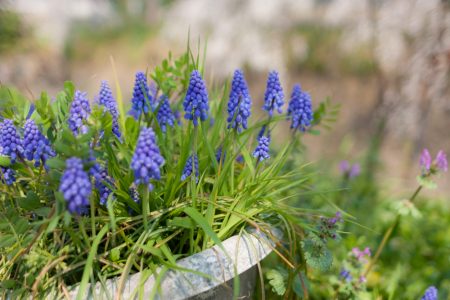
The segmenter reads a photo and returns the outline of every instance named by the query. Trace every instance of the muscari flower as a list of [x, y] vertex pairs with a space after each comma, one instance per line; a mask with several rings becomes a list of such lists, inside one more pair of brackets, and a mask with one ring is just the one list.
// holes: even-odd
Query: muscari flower
[[222, 146], [221, 146], [217, 149], [216, 154], [215, 156], [218, 163], [219, 162], [222, 160], [222, 162], [225, 161], [226, 156], [226, 152], [224, 152]]
[[428, 287], [421, 299], [422, 300], [438, 300], [438, 291], [435, 286], [431, 286], [429, 287]]
[[98, 177], [95, 180], [95, 186], [98, 191], [100, 198], [99, 200], [100, 204], [105, 205], [107, 201], [108, 198], [112, 192], [112, 191], [107, 184], [112, 185], [113, 185], [113, 180], [108, 174], [107, 170], [103, 167], [100, 172]]
[[163, 132], [167, 132], [166, 131], [167, 126], [173, 127], [175, 122], [175, 117], [171, 109], [168, 97], [164, 95], [160, 97], [159, 103], [159, 108], [157, 114], [157, 120], [160, 127]]
[[185, 119], [193, 121], [195, 127], [198, 125], [198, 118], [202, 121], [206, 120], [208, 116], [209, 105], [208, 104], [208, 95], [206, 87], [204, 82], [199, 71], [194, 70], [191, 74], [189, 85], [183, 104], [183, 106], [185, 113]]
[[284, 95], [279, 79], [278, 72], [274, 71], [271, 71], [268, 76], [267, 85], [264, 98], [265, 102], [263, 109], [268, 112], [270, 118], [273, 114], [273, 111], [276, 109], [278, 113], [282, 113], [282, 107], [284, 103]]
[[253, 153], [253, 155], [257, 160], [258, 162], [262, 162], [263, 160], [271, 158], [270, 157], [269, 152], [269, 148], [270, 138], [266, 136], [263, 136], [259, 139], [258, 144], [258, 145]]
[[244, 76], [243, 72], [240, 70], [236, 70], [233, 77], [231, 89], [229, 97], [228, 108], [228, 113], [229, 115], [227, 120], [228, 124], [228, 128], [232, 128], [237, 130], [239, 133], [243, 129], [247, 129], [248, 118], [249, 118], [251, 111], [251, 100], [248, 88]]
[[82, 214], [86, 213], [89, 205], [89, 200], [92, 190], [91, 182], [90, 182], [88, 174], [83, 170], [83, 164], [82, 160], [76, 157], [73, 157], [66, 160], [66, 168], [62, 176], [60, 185], [59, 190], [63, 195], [66, 201], [69, 212], [77, 214]]
[[263, 125], [257, 136], [257, 138], [258, 142], [260, 138], [265, 135], [270, 139], [271, 135], [270, 130], [267, 130], [267, 134], [264, 133], [266, 133], [267, 125]]
[[443, 172], [447, 172], [448, 168], [448, 164], [446, 155], [443, 150], [441, 150], [437, 153], [436, 160], [436, 165], [439, 170]]
[[68, 122], [70, 130], [76, 135], [80, 134], [79, 133], [83, 134], [87, 133], [88, 129], [84, 123], [90, 115], [91, 111], [88, 99], [86, 93], [80, 91], [76, 91], [70, 109]]
[[118, 120], [119, 114], [118, 110], [117, 103], [112, 94], [112, 92], [107, 82], [108, 81], [103, 81], [102, 80], [98, 99], [98, 103], [103, 106], [104, 106], [105, 110], [109, 112], [111, 114], [112, 118], [112, 131], [119, 139], [121, 136]]
[[133, 95], [131, 100], [132, 106], [130, 113], [135, 119], [138, 119], [142, 113], [146, 114], [151, 110], [152, 97], [151, 97], [146, 75], [142, 72], [137, 72], [135, 76], [135, 83], [133, 91]]
[[292, 119], [291, 126], [289, 126], [293, 129], [297, 129], [301, 131], [305, 131], [307, 127], [311, 126], [311, 122], [313, 119], [313, 115], [312, 111], [311, 98], [309, 94], [301, 90], [300, 86], [298, 84], [294, 86], [288, 108], [287, 116]]
[[8, 119], [5, 119], [2, 124], [0, 131], [1, 140], [0, 141], [1, 154], [6, 156], [10, 156], [11, 162], [12, 163], [16, 162], [17, 157], [22, 155], [24, 150], [22, 145], [22, 141], [14, 125], [12, 120]]
[[182, 181], [186, 180], [192, 173], [194, 168], [196, 181], [198, 182], [199, 172], [199, 167], [198, 156], [196, 155], [191, 155], [186, 162], [186, 163], [183, 170], [181, 178]]
[[54, 151], [51, 147], [49, 142], [47, 138], [40, 132], [38, 127], [33, 120], [27, 120], [24, 127], [24, 142], [23, 140], [24, 148], [24, 154], [27, 160], [33, 160], [36, 162], [34, 164], [37, 168], [42, 162], [44, 166], [47, 159], [56, 155]]
[[15, 176], [15, 172], [13, 169], [5, 167], [0, 167], [1, 174], [0, 175], [0, 182], [2, 182], [9, 186], [10, 185], [12, 185], [16, 180]]
[[149, 190], [153, 190], [153, 186], [150, 182], [151, 178], [158, 181], [161, 177], [160, 167], [164, 164], [164, 158], [161, 156], [159, 148], [156, 142], [155, 134], [152, 128], [142, 128], [132, 160], [131, 167], [134, 172], [134, 182], [136, 185], [141, 184], [148, 184]]

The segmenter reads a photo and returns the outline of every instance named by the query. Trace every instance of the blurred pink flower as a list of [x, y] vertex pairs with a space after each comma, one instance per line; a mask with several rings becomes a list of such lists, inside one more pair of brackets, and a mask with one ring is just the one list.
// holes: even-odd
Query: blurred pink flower
[[438, 169], [444, 172], [447, 172], [448, 168], [448, 164], [446, 155], [444, 151], [442, 150], [441, 150], [437, 153], [436, 160], [436, 164]]
[[421, 154], [420, 159], [420, 166], [427, 171], [429, 171], [431, 167], [432, 159], [430, 154], [428, 150], [426, 149], [424, 149]]

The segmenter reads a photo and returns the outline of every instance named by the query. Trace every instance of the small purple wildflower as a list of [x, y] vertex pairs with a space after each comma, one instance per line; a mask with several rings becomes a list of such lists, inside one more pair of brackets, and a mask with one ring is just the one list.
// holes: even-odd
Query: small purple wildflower
[[372, 255], [371, 254], [370, 248], [367, 247], [363, 250], [358, 249], [360, 248], [355, 247], [352, 249], [352, 253], [357, 260], [363, 263], [366, 263], [368, 258]]
[[1, 174], [0, 175], [0, 182], [4, 183], [9, 186], [10, 185], [12, 185], [16, 180], [15, 176], [15, 172], [13, 169], [5, 167], [0, 167]]
[[33, 120], [27, 120], [24, 127], [24, 139], [23, 143], [25, 147], [24, 155], [27, 160], [33, 160], [36, 162], [34, 164], [37, 168], [42, 162], [45, 166], [47, 159], [56, 155], [53, 149], [52, 149], [48, 140], [39, 130], [39, 129]]
[[339, 227], [338, 223], [343, 222], [342, 215], [340, 211], [336, 212], [335, 216], [331, 218], [322, 217], [320, 218], [320, 222], [318, 226], [318, 233], [319, 237], [323, 240], [326, 240], [327, 238], [336, 239], [338, 238], [338, 233], [337, 235], [336, 231]]
[[345, 281], [350, 282], [352, 279], [353, 278], [351, 274], [350, 275], [350, 271], [344, 268], [340, 271], [340, 277], [342, 277]]
[[152, 128], [142, 128], [138, 140], [132, 160], [131, 167], [134, 172], [134, 182], [136, 185], [141, 184], [148, 184], [149, 190], [153, 190], [153, 186], [150, 182], [151, 179], [160, 180], [161, 176], [160, 168], [164, 163], [164, 158], [161, 156], [159, 148], [156, 142], [155, 134]]
[[257, 160], [257, 162], [261, 162], [265, 160], [270, 158], [269, 149], [270, 138], [266, 136], [263, 136], [259, 138], [258, 145], [253, 153], [253, 155]]
[[2, 124], [0, 132], [1, 139], [0, 144], [1, 154], [6, 156], [10, 156], [11, 163], [14, 163], [18, 157], [22, 156], [24, 150], [23, 147], [22, 141], [14, 125], [12, 120], [8, 119], [5, 119]]
[[429, 287], [428, 287], [421, 299], [422, 300], [438, 300], [438, 291], [435, 286], [431, 286]]
[[74, 98], [71, 104], [69, 115], [68, 123], [71, 130], [75, 135], [87, 133], [88, 129], [84, 123], [87, 119], [91, 113], [91, 109], [87, 98], [87, 94], [83, 92], [77, 90], [74, 95]]
[[112, 118], [112, 131], [119, 139], [121, 136], [118, 120], [119, 114], [116, 100], [115, 99], [112, 94], [112, 92], [109, 86], [107, 81], [102, 81], [101, 84], [98, 101], [100, 105], [104, 106], [105, 110], [106, 111], [107, 111], [111, 114]]
[[132, 107], [129, 114], [133, 116], [136, 119], [138, 119], [142, 113], [146, 114], [151, 110], [152, 97], [151, 97], [146, 75], [142, 72], [137, 72], [135, 76], [135, 82], [131, 101], [132, 103]]
[[363, 283], [367, 282], [367, 278], [365, 276], [361, 275], [359, 278], [359, 282], [362, 283]]
[[340, 171], [343, 175], [344, 176], [348, 178], [353, 178], [359, 175], [361, 170], [360, 169], [360, 165], [357, 163], [350, 165], [350, 164], [347, 160], [343, 160], [342, 162], [341, 160], [339, 167]]
[[66, 200], [69, 212], [77, 214], [84, 214], [87, 210], [88, 205], [89, 207], [89, 200], [92, 190], [91, 182], [90, 182], [88, 174], [83, 170], [83, 164], [81, 159], [74, 157], [67, 159], [66, 168], [62, 176], [60, 185], [59, 190], [63, 195], [65, 200]]
[[268, 76], [267, 85], [264, 98], [265, 102], [263, 108], [264, 110], [268, 112], [270, 118], [273, 114], [273, 112], [276, 109], [281, 115], [282, 111], [282, 107], [284, 103], [284, 94], [280, 83], [279, 78], [278, 72], [274, 71], [271, 71]]
[[183, 106], [185, 113], [185, 119], [193, 121], [194, 126], [198, 126], [198, 118], [202, 121], [206, 120], [208, 116], [209, 105], [208, 104], [208, 95], [206, 87], [204, 82], [199, 71], [194, 70], [191, 74], [189, 85], [183, 104]]
[[192, 173], [194, 167], [196, 182], [198, 182], [199, 172], [199, 167], [198, 156], [196, 155], [191, 155], [186, 162], [185, 166], [182, 173], [181, 180], [183, 181], [187, 179]]
[[240, 132], [244, 129], [247, 129], [248, 118], [249, 118], [251, 111], [251, 100], [247, 84], [245, 80], [243, 72], [240, 70], [236, 70], [233, 77], [232, 84], [229, 97], [228, 108], [228, 128], [232, 128]]
[[313, 117], [311, 99], [310, 95], [307, 93], [302, 91], [300, 85], [296, 84], [293, 89], [290, 100], [287, 113], [288, 118], [292, 118], [291, 129], [297, 129], [301, 131], [305, 131], [311, 124]]
[[167, 126], [173, 127], [174, 126], [175, 118], [170, 106], [169, 100], [167, 96], [164, 95], [160, 97], [159, 103], [159, 108], [157, 114], [157, 120], [160, 127], [163, 132], [166, 132]]
[[427, 149], [423, 149], [423, 150], [420, 157], [420, 165], [424, 171], [428, 172], [429, 171], [431, 167], [432, 159], [430, 154], [428, 150]]
[[359, 175], [360, 173], [360, 165], [358, 163], [354, 163], [356, 164], [353, 164], [349, 172], [349, 178], [353, 178]]
[[436, 160], [436, 165], [439, 170], [443, 172], [447, 172], [448, 170], [448, 166], [447, 157], [444, 151], [442, 150], [441, 150], [437, 153]]

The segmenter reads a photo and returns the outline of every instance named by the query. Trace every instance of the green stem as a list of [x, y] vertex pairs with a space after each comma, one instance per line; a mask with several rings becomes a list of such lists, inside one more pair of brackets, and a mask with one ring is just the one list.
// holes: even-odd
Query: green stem
[[149, 206], [149, 190], [147, 185], [145, 185], [143, 189], [143, 193], [142, 210], [144, 226], [145, 231], [149, 230], [148, 229], [148, 224]]
[[[377, 249], [375, 254], [373, 258], [370, 262], [363, 276], [366, 277], [370, 272], [373, 267], [377, 262], [383, 250], [387, 244], [394, 230], [398, 225], [400, 222], [401, 215], [397, 214], [396, 218], [392, 225], [389, 227], [385, 233], [381, 242]], [[416, 197], [424, 186], [420, 185], [418, 187], [408, 201], [413, 202]]]

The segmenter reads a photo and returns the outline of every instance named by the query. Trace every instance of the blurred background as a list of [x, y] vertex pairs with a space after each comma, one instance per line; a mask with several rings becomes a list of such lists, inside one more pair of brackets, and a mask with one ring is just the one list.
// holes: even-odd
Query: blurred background
[[[194, 46], [200, 39], [202, 47], [207, 43], [206, 78], [210, 84], [229, 80], [235, 67], [245, 70], [255, 104], [253, 108], [254, 113], [261, 106], [267, 73], [271, 69], [279, 70], [286, 96], [290, 95], [293, 84], [299, 82], [312, 96], [314, 105], [329, 96], [333, 102], [341, 104], [341, 114], [333, 130], [316, 137], [307, 137], [310, 158], [334, 163], [327, 166], [338, 172], [338, 160], [345, 159], [358, 163], [371, 148], [383, 162], [377, 176], [388, 179], [393, 189], [409, 188], [419, 170], [418, 155], [424, 146], [435, 153], [441, 148], [450, 153], [450, 2], [442, 0], [251, 0], [247, 1], [231, 0], [108, 0], [0, 0], [0, 80], [2, 84], [15, 86], [30, 99], [38, 97], [41, 90], [47, 90], [53, 95], [62, 88], [64, 80], [72, 80], [79, 89], [87, 91], [91, 100], [96, 95], [101, 79], [114, 81], [110, 58], [114, 58], [119, 79], [126, 100], [130, 98], [135, 71], [151, 70], [163, 60], [171, 50], [176, 56], [185, 50], [189, 32]], [[448, 178], [436, 193], [448, 193], [450, 189]]]

